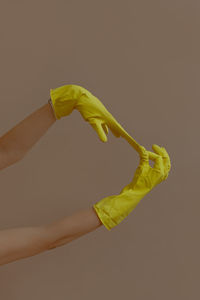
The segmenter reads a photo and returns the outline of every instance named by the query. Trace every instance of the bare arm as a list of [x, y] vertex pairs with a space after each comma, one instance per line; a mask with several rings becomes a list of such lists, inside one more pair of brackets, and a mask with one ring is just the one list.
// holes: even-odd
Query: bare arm
[[23, 158], [26, 154], [36, 143], [47, 131], [56, 121], [51, 105], [47, 101], [47, 103], [29, 115], [6, 133], [0, 137], [0, 157], [1, 155], [0, 164], [0, 170], [5, 168], [15, 163]]
[[[13, 261], [32, 256], [40, 253], [63, 245], [77, 238], [98, 228], [102, 224], [93, 208], [90, 208], [73, 214], [51, 224], [32, 227], [26, 227], [6, 229], [0, 230], [0, 265], [3, 265]], [[35, 111], [20, 122], [0, 138], [0, 170], [5, 168], [15, 163], [23, 158], [26, 154], [56, 121], [51, 105], [47, 102], [46, 104]]]
[[5, 229], [0, 231], [0, 266], [14, 261], [33, 256], [42, 252], [47, 251], [60, 246], [64, 245], [81, 236], [95, 230], [102, 225], [102, 224], [96, 213], [92, 207], [87, 209], [82, 210], [53, 223], [36, 227], [25, 227], [21, 228]]

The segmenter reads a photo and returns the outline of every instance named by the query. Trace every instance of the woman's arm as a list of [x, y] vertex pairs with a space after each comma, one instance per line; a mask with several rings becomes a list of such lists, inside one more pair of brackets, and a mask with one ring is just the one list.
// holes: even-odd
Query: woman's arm
[[64, 245], [81, 236], [95, 230], [102, 225], [102, 224], [92, 206], [91, 208], [79, 211], [58, 221], [56, 221], [48, 225], [44, 225], [35, 227], [28, 227], [9, 229], [5, 229], [0, 231], [0, 266], [14, 261], [33, 256], [42, 252]]
[[47, 131], [55, 122], [56, 120], [54, 113], [51, 106], [49, 102], [47, 103], [29, 115], [6, 133], [0, 137], [0, 170], [5, 168], [17, 162], [23, 158], [26, 154], [35, 144]]

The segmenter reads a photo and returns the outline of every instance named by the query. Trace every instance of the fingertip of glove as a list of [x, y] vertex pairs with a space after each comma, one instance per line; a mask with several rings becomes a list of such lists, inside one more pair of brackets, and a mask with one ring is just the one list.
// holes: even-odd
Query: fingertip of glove
[[152, 147], [153, 151], [155, 147], [156, 148], [159, 146], [157, 144], [153, 144]]
[[104, 143], [108, 142], [107, 141], [107, 138], [101, 138], [100, 140]]
[[97, 132], [99, 140], [104, 143], [108, 142], [107, 141], [107, 137], [105, 134], [105, 136], [98, 133]]

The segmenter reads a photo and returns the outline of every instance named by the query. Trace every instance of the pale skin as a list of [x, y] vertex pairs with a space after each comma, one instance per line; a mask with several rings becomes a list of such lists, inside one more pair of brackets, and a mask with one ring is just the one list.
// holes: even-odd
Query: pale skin
[[[66, 244], [82, 236], [99, 228], [102, 224], [93, 207], [91, 207], [78, 211], [71, 215], [45, 225], [13, 228], [4, 229], [0, 230], [0, 266], [14, 261], [33, 256], [40, 253]], [[47, 101], [47, 103], [29, 115], [6, 133], [0, 137], [0, 170], [16, 163], [22, 160], [28, 152], [56, 121], [51, 105]]]

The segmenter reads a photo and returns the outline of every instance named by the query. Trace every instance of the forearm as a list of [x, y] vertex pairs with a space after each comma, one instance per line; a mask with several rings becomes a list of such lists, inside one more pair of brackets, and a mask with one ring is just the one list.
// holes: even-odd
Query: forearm
[[56, 121], [51, 105], [47, 101], [47, 103], [29, 115], [6, 133], [0, 137], [0, 148], [1, 154], [6, 158], [2, 160], [0, 164], [0, 170], [22, 159], [26, 154]]
[[93, 208], [89, 208], [75, 213], [60, 220], [43, 226], [19, 228], [0, 230], [0, 266], [14, 261], [33, 256], [40, 253], [60, 246], [68, 243], [75, 239], [96, 229], [102, 224], [98, 217]]
[[55, 248], [65, 244], [79, 237], [96, 229], [102, 225], [102, 223], [96, 213], [92, 206], [91, 208], [79, 211], [58, 221], [56, 221], [46, 226], [45, 226], [47, 230], [48, 234], [48, 244], [49, 249]]

